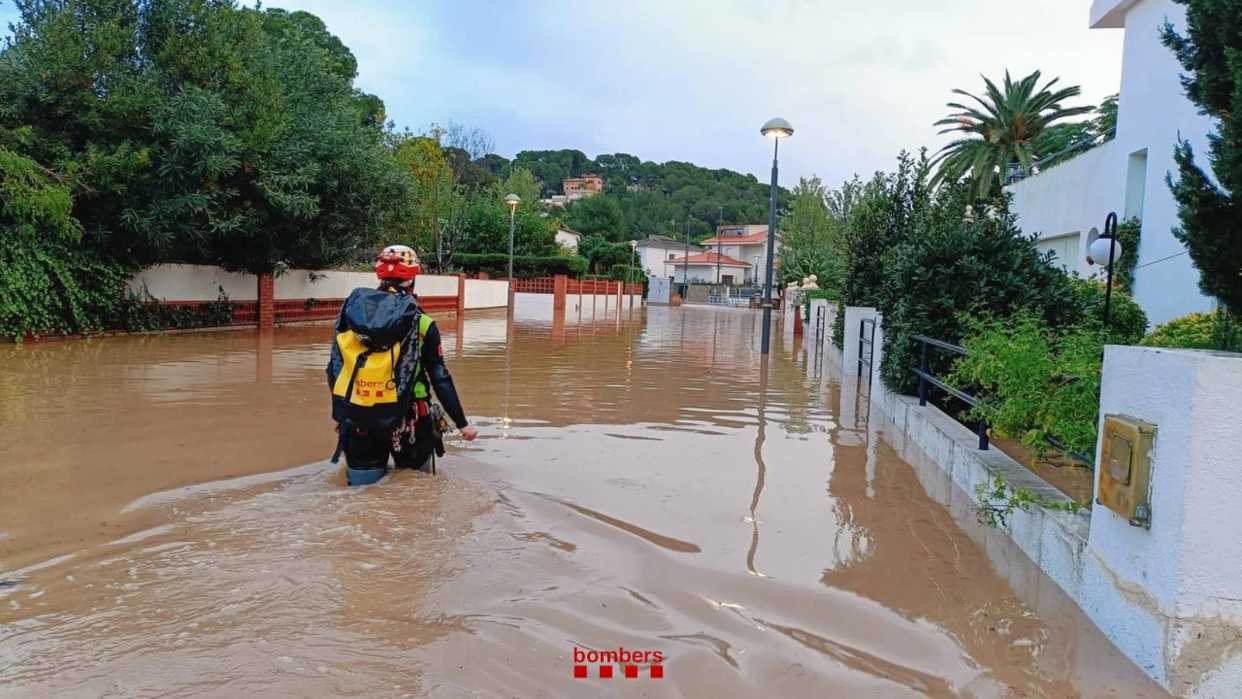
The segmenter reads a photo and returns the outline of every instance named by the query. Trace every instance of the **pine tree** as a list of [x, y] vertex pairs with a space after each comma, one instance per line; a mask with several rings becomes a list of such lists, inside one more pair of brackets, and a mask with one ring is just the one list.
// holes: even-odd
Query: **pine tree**
[[1175, 54], [1187, 73], [1181, 79], [1188, 98], [1218, 123], [1218, 130], [1209, 136], [1209, 159], [1216, 182], [1196, 163], [1193, 150], [1188, 141], [1180, 141], [1175, 154], [1178, 170], [1177, 179], [1170, 175], [1168, 181], [1178, 205], [1181, 225], [1174, 235], [1184, 244], [1201, 275], [1200, 286], [1204, 292], [1218, 298], [1235, 317], [1242, 316], [1242, 119], [1242, 0], [1174, 0], [1187, 6], [1187, 30], [1182, 35], [1168, 22], [1162, 30], [1163, 41]]

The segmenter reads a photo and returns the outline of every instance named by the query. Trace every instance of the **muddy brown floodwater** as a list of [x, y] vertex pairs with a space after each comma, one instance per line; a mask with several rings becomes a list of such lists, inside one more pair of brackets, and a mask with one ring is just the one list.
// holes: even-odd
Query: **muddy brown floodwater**
[[[326, 458], [333, 444], [324, 375], [328, 326], [138, 337], [0, 347], [4, 399], [0, 412], [0, 696], [710, 696], [1163, 697], [1003, 536], [975, 525], [967, 500], [923, 457], [868, 423], [865, 392], [835, 374], [833, 359], [799, 352], [780, 332], [766, 366], [757, 351], [757, 315], [748, 310], [689, 307], [552, 315], [550, 309], [521, 309], [510, 326], [503, 314], [444, 321], [446, 355], [482, 438], [453, 445], [437, 476], [400, 472], [371, 487], [348, 489]], [[653, 678], [650, 656], [627, 679], [623, 663], [608, 680], [590, 663], [587, 678], [574, 678], [575, 652], [623, 649], [661, 653], [663, 677]]]

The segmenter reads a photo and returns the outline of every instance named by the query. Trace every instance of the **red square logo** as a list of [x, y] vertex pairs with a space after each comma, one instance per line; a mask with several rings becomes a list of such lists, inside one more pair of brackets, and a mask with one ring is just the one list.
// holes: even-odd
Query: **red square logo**
[[612, 678], [613, 674], [613, 666], [609, 665], [601, 665], [599, 668], [599, 674], [600, 678]]
[[634, 665], [628, 665], [624, 667], [625, 678], [636, 678], [638, 675], [638, 667]]
[[573, 668], [573, 676], [576, 678], [588, 678], [588, 670], [587, 666], [583, 665], [575, 665]]
[[650, 677], [653, 679], [661, 678], [664, 676], [663, 665], [652, 665], [650, 668]]
[[380, 390], [375, 392], [377, 393], [375, 394], [377, 398], [380, 398], [384, 396], [384, 391]]

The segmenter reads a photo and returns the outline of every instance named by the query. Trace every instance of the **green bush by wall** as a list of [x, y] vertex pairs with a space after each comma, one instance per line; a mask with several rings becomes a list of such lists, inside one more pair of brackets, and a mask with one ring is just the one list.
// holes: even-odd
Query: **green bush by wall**
[[[514, 275], [519, 278], [542, 277], [563, 274], [575, 277], [580, 277], [587, 272], [587, 259], [580, 257], [552, 256], [514, 256]], [[505, 277], [508, 273], [508, 255], [491, 253], [475, 254], [457, 253], [453, 258], [453, 264], [464, 272], [471, 273], [484, 272], [493, 277]]]
[[1242, 350], [1242, 326], [1221, 309], [1213, 313], [1192, 313], [1156, 326], [1140, 343], [1145, 346], [1188, 349], [1221, 350], [1238, 352]]

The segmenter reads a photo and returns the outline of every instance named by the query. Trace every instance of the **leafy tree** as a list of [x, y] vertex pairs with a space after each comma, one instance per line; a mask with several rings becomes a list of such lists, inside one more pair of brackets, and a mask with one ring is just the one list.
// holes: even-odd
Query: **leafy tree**
[[521, 201], [520, 207], [530, 210], [538, 210], [540, 194], [540, 186], [533, 174], [527, 168], [516, 166], [509, 169], [509, 174], [500, 185], [498, 189], [506, 194], [517, 194]]
[[437, 271], [450, 261], [466, 228], [468, 197], [457, 184], [456, 176], [447, 156], [436, 140], [425, 136], [408, 136], [399, 140], [395, 149], [396, 161], [405, 167], [409, 177], [407, 195], [402, 210], [398, 240], [414, 247], [422, 261]]
[[[918, 333], [956, 343], [963, 335], [962, 315], [1005, 317], [1025, 308], [1054, 328], [1082, 321], [1085, 314], [1068, 277], [1050, 264], [1048, 255], [1041, 254], [1016, 226], [1016, 219], [1003, 199], [986, 208], [974, 206], [974, 191], [969, 183], [961, 182], [937, 190], [933, 196], [915, 200], [906, 217], [907, 231], [896, 244], [882, 254], [879, 269], [880, 284], [875, 305], [884, 314], [884, 355], [881, 370], [887, 386], [908, 393], [916, 385], [910, 370], [916, 364], [915, 345], [909, 336]], [[936, 370], [943, 374], [950, 359], [938, 353]], [[904, 200], [896, 208], [905, 210]]]
[[781, 241], [781, 281], [786, 282], [816, 274], [820, 287], [833, 290], [839, 286], [840, 262], [836, 247], [837, 231], [827, 205], [828, 190], [817, 177], [802, 178], [793, 191], [791, 206], [781, 220], [779, 226]]
[[63, 175], [74, 191], [74, 215], [83, 225], [87, 243], [107, 254], [141, 263], [169, 259], [220, 264], [231, 269], [265, 273], [280, 265], [328, 266], [349, 259], [359, 247], [370, 246], [389, 224], [404, 182], [380, 139], [380, 131], [363, 117], [360, 95], [352, 85], [353, 57], [310, 15], [242, 8], [225, 1], [26, 0], [17, 4], [22, 17], [0, 57], [0, 130], [29, 129], [23, 152]]
[[629, 245], [625, 243], [610, 242], [601, 235], [593, 234], [583, 235], [579, 243], [579, 254], [588, 260], [590, 270], [594, 273], [603, 273], [618, 265], [628, 265], [632, 258], [632, 251]]
[[625, 218], [621, 207], [616, 199], [602, 196], [595, 196], [577, 200], [568, 206], [566, 223], [570, 228], [584, 234], [597, 234], [614, 241], [623, 239], [626, 233]]
[[1033, 149], [1038, 158], [1037, 164], [1041, 171], [1072, 158], [1086, 150], [1111, 140], [1115, 135], [1119, 95], [1115, 94], [1105, 98], [1094, 110], [1094, 116], [1090, 119], [1072, 122], [1060, 122], [1046, 127], [1034, 140]]
[[957, 111], [935, 123], [945, 127], [940, 133], [952, 133], [961, 136], [940, 150], [933, 161], [939, 167], [932, 181], [933, 186], [942, 181], [954, 181], [969, 175], [977, 199], [989, 198], [999, 192], [1009, 168], [1015, 165], [1028, 173], [1039, 155], [1036, 149], [1037, 140], [1044, 130], [1059, 121], [1092, 111], [1090, 106], [1062, 107], [1063, 102], [1080, 94], [1078, 86], [1053, 89], [1060, 80], [1055, 78], [1040, 86], [1041, 73], [1037, 71], [1014, 82], [1007, 71], [1001, 88], [984, 76], [985, 90], [982, 98], [959, 88], [952, 91], [973, 100], [976, 105], [954, 102], [946, 104]]
[[1187, 6], [1187, 29], [1184, 36], [1167, 22], [1162, 31], [1163, 42], [1172, 50], [1187, 73], [1181, 79], [1188, 98], [1218, 124], [1218, 130], [1209, 136], [1209, 160], [1216, 182], [1196, 162], [1193, 150], [1188, 141], [1181, 141], [1174, 152], [1179, 172], [1176, 181], [1170, 174], [1168, 181], [1178, 205], [1181, 225], [1174, 233], [1187, 248], [1191, 258], [1200, 272], [1200, 286], [1204, 293], [1214, 296], [1235, 316], [1242, 316], [1242, 137], [1242, 39], [1242, 8], [1236, 0], [1175, 0]]
[[[511, 213], [503, 201], [504, 190], [497, 188], [489, 188], [477, 192], [471, 196], [463, 223], [463, 239], [459, 249], [463, 254], [508, 253], [509, 218]], [[542, 216], [536, 208], [523, 206], [517, 209], [514, 219], [514, 247], [516, 256], [555, 256], [558, 251], [555, 241], [556, 228], [553, 219]]]

